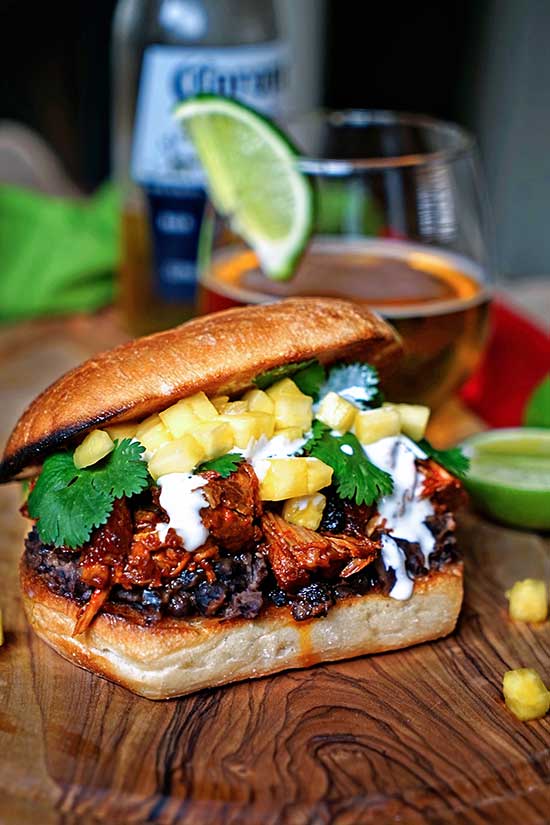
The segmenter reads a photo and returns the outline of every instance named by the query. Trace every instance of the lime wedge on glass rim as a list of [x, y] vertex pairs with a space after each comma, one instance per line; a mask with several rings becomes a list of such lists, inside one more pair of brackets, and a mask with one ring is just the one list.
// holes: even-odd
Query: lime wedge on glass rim
[[545, 530], [550, 529], [550, 429], [527, 427], [495, 430], [474, 435], [462, 443], [463, 450], [470, 459], [470, 468], [464, 481], [466, 488], [479, 508], [489, 515], [504, 523], [520, 527]]
[[311, 234], [313, 221], [313, 190], [310, 182], [297, 166], [298, 152], [285, 135], [270, 121], [251, 109], [231, 99], [205, 94], [189, 98], [175, 108], [174, 115], [189, 135], [207, 176], [209, 193], [216, 209], [229, 219], [232, 227], [255, 251], [265, 274], [272, 279], [283, 280], [290, 278]]

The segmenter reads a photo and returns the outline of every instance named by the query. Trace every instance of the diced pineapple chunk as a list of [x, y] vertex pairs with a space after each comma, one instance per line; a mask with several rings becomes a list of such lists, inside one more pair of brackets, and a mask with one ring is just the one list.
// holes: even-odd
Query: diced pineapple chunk
[[204, 392], [199, 392], [194, 395], [179, 401], [165, 410], [158, 414], [174, 438], [180, 438], [184, 433], [192, 431], [199, 421], [209, 421], [216, 418], [219, 414], [216, 408], [208, 399]]
[[338, 431], [345, 432], [349, 430], [352, 426], [358, 409], [352, 404], [334, 392], [329, 392], [320, 402], [316, 418], [331, 428]]
[[290, 523], [305, 527], [313, 530], [317, 530], [321, 522], [326, 502], [326, 497], [322, 494], [318, 492], [311, 495], [293, 498], [286, 501], [283, 507], [282, 514], [283, 518]]
[[322, 461], [314, 457], [305, 457], [307, 467], [308, 483], [308, 493], [314, 493], [330, 485], [332, 480], [333, 469]]
[[216, 396], [209, 400], [219, 413], [221, 411], [223, 407], [229, 400], [229, 396], [225, 395]]
[[267, 393], [258, 389], [251, 389], [243, 396], [243, 400], [248, 404], [248, 410], [263, 412], [274, 415], [274, 403]]
[[386, 437], [398, 435], [400, 432], [400, 417], [396, 410], [386, 407], [382, 408], [357, 412], [354, 424], [354, 432], [361, 443], [366, 444], [372, 443]]
[[528, 668], [521, 668], [505, 672], [503, 679], [503, 692], [506, 705], [517, 718], [524, 721], [540, 718], [546, 714], [550, 707], [550, 694], [536, 670]]
[[265, 436], [269, 439], [273, 436], [274, 432], [275, 423], [273, 415], [258, 411], [252, 411], [246, 414], [251, 416], [256, 420], [257, 434], [256, 439]]
[[307, 465], [304, 458], [291, 457], [278, 459], [267, 459], [268, 469], [260, 483], [260, 499], [265, 500], [279, 501], [309, 494]]
[[331, 483], [332, 469], [316, 458], [291, 457], [267, 459], [268, 468], [260, 484], [260, 497], [264, 500], [278, 501], [310, 494], [316, 492]]
[[291, 427], [299, 427], [302, 433], [311, 428], [312, 416], [312, 399], [301, 392], [295, 383], [288, 377], [276, 383], [266, 390], [266, 394], [274, 402], [275, 430], [284, 429]]
[[226, 403], [221, 409], [221, 413], [224, 415], [240, 415], [244, 413], [248, 412], [248, 405], [246, 401], [240, 400], [242, 401], [235, 401]]
[[118, 439], [120, 441], [127, 438], [134, 438], [137, 428], [137, 424], [122, 424], [117, 424], [105, 427], [105, 429], [113, 441]]
[[136, 429], [135, 437], [149, 452], [154, 453], [158, 448], [172, 440], [172, 436], [170, 432], [158, 415], [154, 414], [143, 421]]
[[302, 438], [303, 433], [300, 427], [286, 427], [288, 428], [279, 429], [276, 433], [277, 437], [283, 437], [291, 441], [296, 440]]
[[227, 415], [225, 413], [219, 418], [230, 426], [233, 435], [234, 445], [242, 449], [246, 449], [251, 439], [257, 440], [264, 435], [269, 439], [273, 435], [274, 427], [274, 420], [273, 416], [260, 412], [245, 412], [239, 415]]
[[548, 611], [548, 598], [546, 585], [543, 580], [531, 579], [526, 579], [521, 581], [517, 581], [510, 590], [505, 593], [509, 601], [509, 613], [511, 618], [518, 621], [527, 622], [541, 622], [545, 621]]
[[205, 451], [195, 438], [189, 434], [185, 434], [180, 438], [164, 445], [157, 450], [148, 464], [148, 468], [151, 475], [155, 480], [161, 476], [171, 473], [189, 473], [200, 463], [205, 459]]
[[216, 458], [230, 451], [234, 445], [234, 441], [233, 432], [230, 425], [218, 418], [216, 421], [199, 423], [193, 430], [193, 438], [200, 444], [204, 451], [205, 460]]
[[286, 396], [279, 398], [275, 401], [275, 430], [285, 430], [289, 427], [297, 427], [304, 433], [311, 428], [311, 423], [313, 418], [313, 414], [311, 410], [313, 400], [306, 395], [300, 396]]
[[275, 383], [266, 390], [266, 394], [274, 401], [282, 397], [289, 397], [302, 396], [303, 394], [295, 383], [295, 382], [288, 378], [285, 378]]
[[180, 438], [184, 433], [189, 432], [198, 424], [200, 419], [194, 414], [191, 408], [187, 403], [187, 400], [182, 400], [159, 413], [159, 417], [164, 425], [168, 430], [173, 438]]
[[292, 427], [296, 427], [300, 429], [302, 433], [310, 429], [312, 424], [312, 399], [304, 395], [300, 396], [285, 396], [275, 400], [275, 426], [276, 430]]
[[402, 432], [414, 441], [418, 441], [424, 437], [431, 411], [429, 407], [422, 405], [417, 405], [401, 403], [398, 404], [387, 403], [383, 404], [383, 409], [393, 409], [398, 413], [400, 420], [400, 427]]
[[108, 433], [102, 430], [93, 430], [87, 435], [79, 446], [75, 449], [73, 458], [75, 466], [80, 469], [95, 464], [109, 454], [114, 448], [114, 444]]
[[217, 417], [218, 411], [208, 398], [205, 393], [201, 391], [185, 399], [193, 413], [201, 420], [208, 421]]

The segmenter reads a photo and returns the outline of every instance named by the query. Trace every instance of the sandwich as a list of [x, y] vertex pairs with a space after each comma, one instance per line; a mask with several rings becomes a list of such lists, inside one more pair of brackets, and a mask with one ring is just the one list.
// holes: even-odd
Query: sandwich
[[0, 466], [0, 482], [26, 478], [27, 497], [21, 512], [32, 521], [19, 570], [24, 608], [32, 629], [62, 656], [141, 695], [159, 700], [291, 668], [395, 649], [441, 637], [453, 631], [462, 601], [463, 569], [455, 538], [454, 508], [460, 503], [463, 460], [458, 451], [436, 451], [423, 436], [430, 410], [420, 406], [393, 403], [383, 397], [379, 379], [400, 354], [401, 344], [393, 329], [363, 306], [329, 298], [295, 298], [268, 305], [232, 309], [192, 320], [174, 329], [132, 341], [95, 357], [60, 378], [27, 407], [10, 436]]

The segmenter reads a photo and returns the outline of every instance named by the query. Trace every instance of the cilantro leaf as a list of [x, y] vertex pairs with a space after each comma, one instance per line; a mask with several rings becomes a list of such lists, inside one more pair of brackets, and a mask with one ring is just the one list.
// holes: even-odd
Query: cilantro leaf
[[103, 490], [113, 497], [118, 498], [125, 496], [131, 496], [140, 492], [148, 486], [148, 475], [147, 464], [141, 459], [141, 455], [144, 451], [144, 447], [137, 441], [132, 442], [129, 438], [115, 441], [115, 448], [105, 461], [100, 462], [86, 470], [94, 474], [94, 484], [97, 489]]
[[302, 393], [313, 398], [315, 400], [318, 398], [320, 390], [326, 378], [326, 371], [323, 365], [316, 361], [295, 374], [293, 379], [296, 384]]
[[390, 474], [382, 470], [369, 461], [358, 439], [351, 433], [339, 436], [333, 435], [326, 426], [316, 421], [313, 426], [313, 435], [303, 448], [308, 454], [321, 460], [333, 468], [333, 478], [339, 497], [353, 500], [358, 504], [371, 504], [382, 496], [391, 494], [393, 487], [393, 480]]
[[41, 540], [46, 544], [76, 548], [80, 547], [89, 540], [92, 530], [106, 522], [112, 510], [115, 498], [136, 494], [148, 486], [149, 478], [146, 464], [140, 458], [143, 448], [139, 443], [125, 439], [115, 442], [115, 448], [105, 459], [90, 467], [79, 469], [75, 467], [72, 452], [55, 453], [44, 461], [43, 469], [28, 499], [29, 516], [37, 520], [37, 527]]
[[332, 367], [326, 380], [320, 390], [320, 398], [324, 397], [329, 392], [334, 392], [363, 409], [382, 406], [383, 396], [379, 388], [379, 377], [376, 368], [366, 363], [355, 362], [350, 364], [342, 364]]
[[311, 450], [320, 442], [325, 434], [330, 432], [330, 428], [318, 419], [314, 419], [311, 430], [311, 435], [308, 439], [297, 452], [296, 455], [311, 454]]
[[459, 478], [464, 478], [469, 468], [470, 462], [466, 456], [459, 447], [445, 450], [436, 450], [426, 439], [422, 439], [416, 443], [427, 455], [443, 467], [450, 473]]
[[264, 390], [270, 387], [271, 385], [284, 378], [293, 376], [297, 373], [308, 368], [317, 363], [315, 358], [306, 361], [290, 363], [279, 366], [260, 374], [253, 379], [253, 382], [257, 388]]
[[198, 473], [213, 471], [217, 472], [222, 478], [226, 478], [237, 470], [238, 466], [244, 461], [244, 457], [238, 453], [227, 453], [215, 459], [210, 460], [200, 465], [196, 471]]
[[58, 453], [47, 458], [37, 482], [28, 499], [28, 509], [31, 517], [37, 519], [37, 527], [41, 540], [46, 544], [76, 548], [81, 546], [89, 540], [92, 529], [106, 522], [111, 512], [114, 500], [105, 489], [97, 489], [93, 484], [91, 471], [79, 470], [74, 465], [72, 453]]

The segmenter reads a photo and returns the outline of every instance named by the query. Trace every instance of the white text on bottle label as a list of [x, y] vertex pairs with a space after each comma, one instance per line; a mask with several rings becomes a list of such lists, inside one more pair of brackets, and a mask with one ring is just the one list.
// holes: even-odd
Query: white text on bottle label
[[211, 93], [236, 98], [267, 115], [277, 117], [284, 108], [282, 97], [286, 59], [286, 47], [280, 41], [257, 45], [216, 48], [155, 45], [148, 47], [144, 53], [136, 115], [132, 161], [132, 176], [135, 181], [145, 186], [178, 188], [203, 187], [204, 177], [193, 147], [173, 115], [174, 107], [184, 99], [199, 93]]

